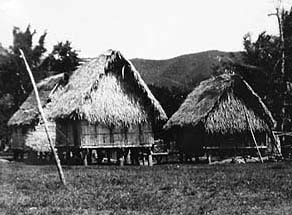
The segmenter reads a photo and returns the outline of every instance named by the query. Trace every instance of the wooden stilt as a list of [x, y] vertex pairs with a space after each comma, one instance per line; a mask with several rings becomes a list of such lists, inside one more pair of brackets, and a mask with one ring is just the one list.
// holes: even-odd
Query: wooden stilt
[[89, 165], [92, 164], [92, 149], [89, 149], [88, 151], [87, 162]]
[[117, 150], [117, 157], [119, 166], [124, 166], [125, 159], [124, 158], [123, 150], [122, 149], [118, 149], [120, 150]]
[[83, 151], [83, 162], [84, 166], [88, 166], [88, 159], [87, 161], [88, 157], [88, 149], [84, 150]]
[[96, 163], [97, 161], [97, 151], [98, 150], [94, 149], [92, 151], [92, 160], [94, 161], [91, 161]]
[[124, 158], [125, 164], [130, 164], [130, 156], [129, 149], [125, 149], [123, 154]]
[[125, 162], [124, 156], [121, 156], [119, 159], [119, 164], [120, 166], [124, 166], [124, 162]]
[[271, 141], [274, 146], [278, 152], [280, 157], [283, 158], [283, 156], [281, 150], [281, 146], [280, 141], [276, 136], [273, 131], [271, 133], [272, 139]]
[[141, 154], [142, 158], [142, 165], [145, 166], [145, 155], [143, 150]]
[[152, 154], [153, 154], [151, 149], [150, 147], [148, 154], [148, 164], [149, 166], [153, 166], [153, 159]]
[[108, 163], [111, 163], [111, 151], [109, 148], [106, 152]]
[[212, 163], [212, 159], [211, 154], [206, 155], [208, 156], [208, 163], [211, 164]]
[[135, 158], [134, 149], [131, 148], [130, 150], [130, 154], [129, 152], [130, 156], [131, 164], [134, 165], [135, 165], [135, 160], [134, 156]]
[[97, 150], [97, 163], [100, 164], [101, 164], [104, 156], [103, 155], [103, 154], [101, 150]]

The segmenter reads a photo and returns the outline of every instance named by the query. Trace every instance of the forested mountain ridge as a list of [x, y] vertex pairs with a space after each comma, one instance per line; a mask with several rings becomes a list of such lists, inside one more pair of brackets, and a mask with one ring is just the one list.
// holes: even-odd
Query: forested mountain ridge
[[144, 80], [148, 85], [151, 85], [170, 88], [174, 87], [182, 89], [187, 89], [192, 88], [196, 85], [201, 81], [211, 76], [214, 72], [214, 68], [218, 66], [222, 60], [228, 60], [234, 62], [241, 62], [241, 52], [226, 52], [215, 50], [208, 51], [190, 54], [183, 55], [169, 59], [163, 60], [157, 60], [141, 59], [137, 58], [131, 59], [131, 61], [139, 72]]

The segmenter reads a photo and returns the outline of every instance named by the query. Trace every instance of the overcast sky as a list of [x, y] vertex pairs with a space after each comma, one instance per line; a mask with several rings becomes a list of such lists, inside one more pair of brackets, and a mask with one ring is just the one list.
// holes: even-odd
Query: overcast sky
[[[183, 54], [198, 52], [208, 50], [237, 51], [242, 50], [242, 38], [249, 31], [255, 38], [261, 32], [265, 30], [270, 33], [278, 34], [276, 17], [267, 16], [275, 10], [275, 0], [153, 0], [24, 0], [0, 0], [0, 42], [6, 47], [12, 43], [12, 27], [17, 26], [23, 29], [30, 23], [33, 29], [36, 29], [39, 34], [47, 29], [46, 47], [50, 48], [59, 41], [70, 40], [75, 49], [80, 50], [80, 57], [95, 57], [103, 51], [110, 48], [120, 50], [126, 57], [133, 58], [163, 59], [177, 56]], [[290, 8], [292, 0], [285, 1], [286, 8]]]

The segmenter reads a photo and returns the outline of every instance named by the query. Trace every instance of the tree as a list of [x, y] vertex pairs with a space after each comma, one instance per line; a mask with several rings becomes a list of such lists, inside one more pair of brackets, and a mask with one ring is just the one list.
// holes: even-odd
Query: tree
[[37, 82], [46, 77], [53, 74], [49, 71], [54, 70], [56, 74], [63, 72], [68, 73], [76, 69], [79, 64], [80, 60], [78, 57], [77, 51], [72, 48], [71, 42], [67, 41], [65, 43], [61, 42], [54, 46], [52, 51], [49, 55], [45, 56], [47, 50], [44, 45], [47, 34], [45, 31], [39, 38], [36, 45], [32, 44], [36, 33], [35, 29], [32, 31], [29, 24], [23, 32], [19, 27], [14, 27], [12, 32], [13, 36], [13, 44], [6, 50], [0, 43], [0, 139], [9, 134], [9, 130], [7, 127], [7, 123], [12, 114], [16, 111], [31, 91], [33, 89], [23, 61], [20, 57], [19, 49], [23, 50], [27, 60], [28, 64], [32, 71], [33, 75]]
[[71, 43], [72, 42], [67, 41], [65, 42], [60, 42], [54, 46], [52, 51], [44, 61], [42, 65], [42, 69], [47, 69], [48, 71], [52, 71], [56, 74], [57, 73], [69, 73], [75, 70], [77, 70], [76, 69], [80, 62], [77, 51], [72, 48]]
[[47, 33], [45, 32], [41, 35], [36, 46], [33, 46], [33, 38], [36, 32], [35, 30], [32, 32], [29, 24], [25, 31], [21, 31], [18, 27], [14, 27], [13, 32], [13, 45], [9, 48], [7, 56], [3, 57], [0, 64], [1, 75], [1, 79], [4, 84], [2, 85], [0, 90], [5, 93], [9, 93], [13, 96], [15, 105], [18, 106], [21, 104], [31, 90], [31, 83], [29, 82], [29, 78], [25, 71], [24, 63], [21, 60], [19, 50], [20, 49], [24, 50], [28, 60], [28, 62], [37, 80], [39, 80], [42, 76], [38, 67], [40, 65], [41, 59], [46, 51], [44, 45], [44, 41]]
[[291, 94], [292, 85], [292, 10], [287, 11], [276, 9], [276, 13], [279, 23], [279, 36], [272, 35], [262, 32], [258, 37], [256, 41], [252, 41], [250, 34], [245, 34], [243, 41], [244, 48], [243, 57], [243, 64], [247, 66], [239, 65], [235, 63], [232, 65], [232, 69], [244, 77], [254, 89], [262, 98], [272, 113], [277, 122], [277, 130], [290, 131], [292, 127], [292, 92]]
[[[9, 94], [2, 94], [2, 96], [0, 96], [0, 143], [2, 138], [3, 139], [6, 140], [3, 142], [7, 142], [7, 137], [10, 132], [8, 127], [7, 126], [7, 122], [9, 119], [9, 115], [10, 117], [13, 112], [13, 105], [14, 107], [13, 97]], [[1, 143], [0, 145], [0, 151], [1, 149]]]
[[38, 41], [37, 45], [33, 46], [33, 39], [36, 31], [31, 31], [29, 24], [24, 32], [17, 27], [14, 27], [12, 32], [13, 34], [13, 45], [6, 49], [1, 46], [0, 55], [0, 139], [6, 139], [10, 132], [7, 126], [7, 122], [11, 116], [17, 109], [19, 107], [30, 92], [32, 87], [25, 69], [25, 67], [20, 57], [19, 48], [23, 49], [28, 57], [28, 61], [31, 67], [37, 80], [39, 80], [42, 75], [39, 69], [39, 65], [46, 50], [44, 46], [44, 42], [47, 35], [45, 31], [40, 37]]

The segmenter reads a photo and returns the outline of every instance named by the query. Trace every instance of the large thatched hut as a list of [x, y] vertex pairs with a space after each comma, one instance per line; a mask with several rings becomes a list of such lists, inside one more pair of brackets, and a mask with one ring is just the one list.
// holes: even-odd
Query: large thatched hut
[[[45, 141], [45, 135], [42, 123], [41, 122], [36, 100], [35, 93], [31, 91], [31, 93], [16, 112], [13, 115], [8, 122], [8, 126], [12, 127], [11, 145], [11, 149], [13, 150], [16, 160], [19, 156], [23, 157], [24, 152], [31, 149], [42, 152], [45, 151], [49, 151], [47, 147], [43, 147], [41, 143]], [[57, 74], [40, 81], [37, 85], [41, 102], [44, 108], [51, 100], [51, 95], [57, 90], [55, 89], [62, 87], [66, 81], [63, 73], [61, 74]], [[52, 136], [55, 132], [55, 122], [51, 121], [49, 123], [49, 128]]]
[[[229, 151], [238, 153], [249, 152], [256, 152], [256, 145], [263, 151], [270, 146], [273, 140], [272, 135], [272, 130], [275, 126], [275, 121], [267, 108], [261, 99], [253, 90], [247, 82], [237, 75], [225, 74], [211, 78], [200, 83], [188, 96], [175, 114], [170, 118], [165, 126], [166, 129], [171, 129], [175, 137], [177, 144], [181, 151], [198, 157], [201, 153], [205, 153], [207, 148], [211, 152], [219, 152], [223, 153]], [[255, 142], [252, 136], [253, 133], [255, 137]]]
[[68, 83], [63, 89], [56, 92], [49, 106], [50, 116], [56, 120], [57, 133], [56, 134], [56, 146], [62, 160], [64, 154], [68, 157], [82, 154], [85, 164], [88, 157], [93, 149], [101, 157], [101, 151], [114, 152], [118, 153], [118, 158], [122, 158], [121, 154], [126, 153], [130, 150], [133, 156], [138, 151], [145, 150], [151, 157], [150, 150], [154, 142], [154, 138], [155, 134], [153, 128], [158, 123], [166, 121], [167, 117], [164, 111], [130, 61], [124, 58], [119, 51], [108, 50], [95, 59], [83, 65], [71, 75]]

